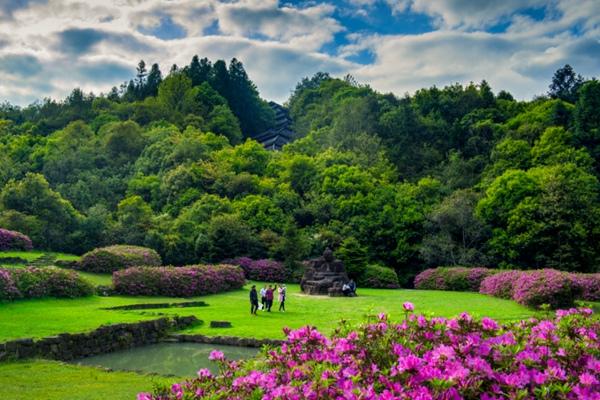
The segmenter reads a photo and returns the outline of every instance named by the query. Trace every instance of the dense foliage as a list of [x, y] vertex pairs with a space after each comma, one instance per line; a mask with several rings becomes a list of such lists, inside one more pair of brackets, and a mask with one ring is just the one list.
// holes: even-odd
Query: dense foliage
[[125, 245], [114, 245], [109, 247], [98, 248], [84, 254], [78, 264], [78, 268], [89, 272], [104, 273], [108, 273], [134, 266], [160, 266], [162, 263], [161, 256], [152, 249], [137, 246]]
[[[432, 318], [410, 315], [403, 323], [390, 323], [382, 313], [377, 320], [353, 330], [343, 327], [330, 340], [310, 326], [289, 332], [287, 339], [280, 347], [268, 351], [259, 359], [240, 362], [226, 360], [221, 352], [213, 351], [209, 358], [220, 364], [221, 372], [215, 376], [206, 369], [198, 370], [198, 378], [156, 390], [154, 394], [140, 393], [137, 400], [200, 399], [360, 399], [382, 400], [393, 399], [544, 399], [553, 398], [576, 399], [597, 399], [600, 391], [600, 323], [589, 315], [593, 312], [589, 309], [557, 311], [555, 318], [547, 320], [532, 319], [502, 326], [490, 318], [477, 320], [465, 313], [455, 319]], [[404, 305], [408, 314], [413, 306], [409, 303]]]
[[268, 151], [249, 138], [271, 125], [273, 115], [237, 60], [212, 62], [196, 58], [187, 67], [175, 68], [164, 78], [155, 64], [149, 72], [140, 64], [137, 79], [104, 95], [88, 95], [76, 90], [62, 102], [48, 100], [22, 109], [8, 104], [0, 105], [0, 226], [28, 234], [36, 247], [80, 254], [97, 247], [123, 243], [156, 249], [166, 263], [175, 265], [214, 262], [241, 256], [281, 261], [292, 271], [300, 260], [321, 254], [325, 246], [331, 246], [347, 265], [350, 276], [359, 282], [370, 264], [394, 268], [403, 284], [425, 267], [444, 265], [477, 265], [519, 269], [551, 268], [568, 271], [597, 272], [600, 264], [599, 164], [600, 156], [600, 81], [583, 79], [567, 68], [556, 73], [549, 94], [530, 101], [517, 101], [507, 92], [494, 93], [486, 82], [418, 90], [412, 97], [381, 94], [350, 79], [337, 79], [321, 73], [300, 82], [287, 103], [299, 138], [279, 152]]
[[264, 259], [256, 260], [246, 257], [241, 257], [239, 258], [225, 261], [229, 264], [236, 265], [242, 268], [246, 279], [250, 280], [266, 282], [289, 282], [291, 277], [283, 263], [274, 260]]
[[88, 282], [82, 278], [74, 271], [61, 269], [53, 267], [38, 268], [32, 267], [9, 269], [0, 268], [0, 300], [12, 300], [22, 298], [57, 297], [66, 297], [70, 298], [86, 296], [93, 294], [93, 286]]
[[546, 304], [555, 309], [572, 306], [576, 300], [593, 301], [600, 301], [600, 274], [569, 273], [552, 269], [545, 269], [529, 271], [509, 270], [496, 270], [479, 267], [474, 268], [456, 267], [440, 267], [433, 269], [427, 269], [416, 276], [414, 283], [416, 289], [431, 290], [472, 291], [507, 299], [512, 299], [521, 304], [532, 307], [537, 307]]
[[27, 251], [32, 249], [32, 243], [30, 238], [22, 233], [1, 228], [0, 229], [0, 251], [15, 250], [23, 250]]
[[400, 287], [398, 277], [395, 271], [391, 268], [375, 264], [370, 264], [365, 267], [358, 280], [357, 284], [362, 287], [377, 288], [383, 288], [392, 289]]
[[113, 273], [113, 286], [118, 293], [126, 295], [132, 295], [182, 297], [190, 297], [216, 293], [241, 288], [245, 282], [244, 273], [240, 267], [229, 265], [196, 265], [181, 267], [133, 267], [118, 271]]

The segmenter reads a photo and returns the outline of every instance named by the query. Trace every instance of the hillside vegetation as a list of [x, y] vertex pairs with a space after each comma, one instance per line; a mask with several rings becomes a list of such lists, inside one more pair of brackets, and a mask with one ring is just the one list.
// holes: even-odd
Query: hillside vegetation
[[23, 108], [4, 103], [0, 108], [0, 226], [28, 234], [36, 248], [81, 254], [95, 247], [121, 243], [151, 247], [159, 252], [165, 263], [180, 265], [244, 256], [279, 259], [293, 266], [298, 261], [321, 253], [328, 244], [345, 261], [352, 276], [360, 276], [368, 265], [379, 264], [396, 269], [403, 284], [424, 267], [457, 264], [528, 269], [544, 267], [585, 272], [598, 272], [600, 119], [600, 82], [579, 77], [568, 66], [556, 72], [548, 95], [529, 101], [517, 101], [507, 92], [494, 93], [487, 83], [423, 89], [410, 96], [383, 95], [349, 77], [337, 80], [322, 72], [299, 83], [287, 103], [299, 138], [279, 152], [269, 152], [251, 138], [273, 124], [273, 114], [238, 60], [213, 62], [196, 57], [184, 68], [173, 67], [164, 80], [157, 64], [148, 72], [141, 62], [135, 79], [104, 95], [84, 94], [77, 88], [63, 101], [48, 100]]

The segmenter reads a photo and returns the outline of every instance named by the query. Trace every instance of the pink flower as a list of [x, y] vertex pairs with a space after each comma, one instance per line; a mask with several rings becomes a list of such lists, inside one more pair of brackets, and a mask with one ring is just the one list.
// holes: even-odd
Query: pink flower
[[222, 351], [216, 350], [212, 350], [208, 358], [209, 360], [214, 361], [223, 361], [225, 358], [224, 354]]
[[212, 373], [207, 368], [203, 368], [199, 370], [198, 370], [197, 374], [199, 378], [208, 378], [212, 377]]
[[492, 319], [487, 317], [483, 317], [481, 321], [482, 325], [482, 328], [487, 331], [494, 331], [498, 329], [499, 327], [497, 323]]
[[403, 304], [403, 308], [406, 312], [410, 312], [414, 311], [414, 305], [410, 302], [404, 302]]

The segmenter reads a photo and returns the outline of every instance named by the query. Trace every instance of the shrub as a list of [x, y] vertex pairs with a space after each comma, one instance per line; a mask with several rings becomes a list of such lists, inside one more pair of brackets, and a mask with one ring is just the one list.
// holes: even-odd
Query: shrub
[[79, 263], [79, 268], [86, 271], [101, 273], [108, 273], [134, 266], [159, 266], [163, 263], [157, 252], [149, 248], [125, 245], [115, 245], [112, 246], [95, 249], [83, 255]]
[[229, 265], [196, 265], [181, 267], [132, 267], [113, 273], [113, 284], [116, 292], [127, 295], [146, 295], [151, 296], [156, 295], [178, 297], [190, 297], [218, 293], [224, 291], [241, 288], [245, 282], [243, 270], [237, 266]]
[[214, 376], [208, 369], [200, 369], [196, 378], [167, 387], [156, 387], [154, 394], [138, 393], [138, 400], [213, 399], [462, 399], [597, 399], [600, 388], [599, 360], [600, 356], [600, 321], [590, 317], [591, 309], [572, 310], [557, 312], [554, 318], [546, 320], [533, 319], [502, 325], [489, 318], [478, 320], [465, 313], [454, 319], [428, 318], [411, 314], [400, 324], [391, 324], [384, 315], [355, 329], [344, 326], [329, 339], [311, 326], [287, 332], [287, 339], [279, 348], [265, 350], [259, 358], [243, 361], [228, 361], [220, 350], [211, 352], [209, 359], [218, 363], [221, 371]]
[[15, 250], [22, 250], [27, 251], [33, 249], [32, 243], [29, 237], [19, 232], [0, 228], [0, 251]]
[[573, 273], [570, 275], [572, 281], [573, 289], [576, 298], [587, 301], [600, 301], [600, 273], [592, 274]]
[[479, 293], [486, 294], [505, 299], [512, 299], [513, 295], [513, 286], [519, 279], [522, 271], [508, 270], [491, 275], [485, 278], [481, 283]]
[[521, 304], [532, 307], [538, 307], [543, 304], [548, 304], [554, 309], [571, 306], [574, 302], [574, 293], [572, 289], [572, 282], [570, 274], [552, 269], [543, 269], [541, 270], [529, 271], [521, 273], [518, 280], [514, 282], [513, 299]]
[[0, 268], [0, 300], [10, 300], [21, 297], [21, 295], [17, 288], [11, 275], [10, 270], [6, 269]]
[[371, 265], [367, 265], [358, 283], [359, 286], [374, 288], [387, 288], [391, 289], [400, 287], [397, 274], [393, 269], [382, 266], [380, 265], [375, 264]]
[[12, 278], [17, 295], [11, 298], [34, 298], [51, 296], [52, 297], [67, 297], [72, 298], [85, 296], [93, 294], [93, 286], [82, 278], [75, 271], [65, 270], [53, 267], [35, 268], [37, 267], [28, 267], [8, 270]]
[[494, 273], [494, 271], [486, 268], [478, 267], [471, 268], [461, 267], [440, 267], [433, 269], [427, 269], [416, 276], [415, 281], [415, 288], [419, 289], [436, 290], [467, 291], [478, 291], [483, 280]]
[[239, 266], [243, 269], [246, 279], [258, 281], [271, 282], [287, 282], [289, 277], [288, 272], [283, 263], [276, 261], [267, 259], [253, 260], [247, 257], [242, 257], [227, 261], [230, 264]]

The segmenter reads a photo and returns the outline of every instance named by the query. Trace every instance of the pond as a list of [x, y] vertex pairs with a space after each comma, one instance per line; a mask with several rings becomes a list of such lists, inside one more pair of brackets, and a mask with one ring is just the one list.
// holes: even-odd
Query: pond
[[140, 371], [165, 375], [188, 376], [195, 376], [199, 368], [209, 368], [213, 373], [218, 371], [217, 363], [207, 360], [210, 352], [216, 349], [221, 350], [227, 358], [233, 360], [251, 358], [259, 352], [258, 348], [197, 343], [160, 343], [157, 344], [94, 356], [74, 361], [80, 365], [98, 366], [118, 370]]

